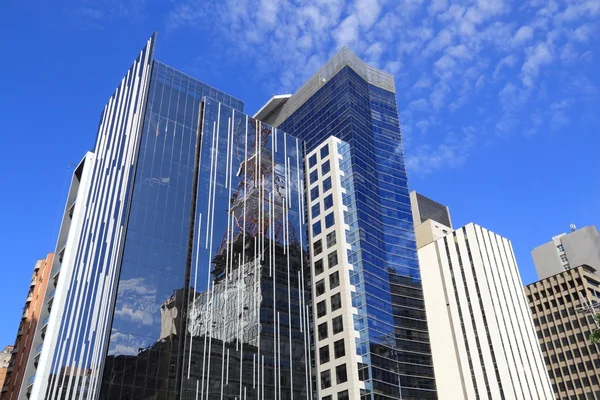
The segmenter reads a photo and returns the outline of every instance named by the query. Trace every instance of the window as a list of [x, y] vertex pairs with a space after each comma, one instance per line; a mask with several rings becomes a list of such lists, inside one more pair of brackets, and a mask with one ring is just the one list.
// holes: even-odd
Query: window
[[326, 396], [325, 396], [321, 399], [324, 400], [332, 400], [332, 395], [328, 395]]
[[336, 367], [336, 383], [339, 384], [343, 383], [347, 381], [347, 373], [346, 366], [347, 365], [343, 364]]
[[322, 163], [322, 175], [323, 175], [327, 174], [330, 170], [330, 164], [329, 160]]
[[313, 218], [314, 218], [320, 215], [320, 204], [318, 201], [316, 204], [311, 207], [311, 213]]
[[322, 222], [318, 221], [314, 223], [312, 227], [313, 229], [313, 236], [317, 236], [318, 235], [322, 232], [321, 223]]
[[327, 322], [323, 323], [318, 326], [318, 334], [319, 340], [322, 340], [327, 338], [328, 337], [328, 333]]
[[344, 391], [338, 393], [337, 398], [337, 400], [347, 400], [349, 399], [349, 395], [348, 390], [344, 390]]
[[332, 329], [334, 335], [343, 331], [343, 322], [341, 314], [340, 316], [336, 317], [332, 319]]
[[324, 269], [323, 264], [323, 259], [318, 259], [320, 260], [315, 261], [314, 266], [315, 264], [314, 270], [315, 268], [315, 275], [318, 275], [323, 272]]
[[568, 260], [566, 256], [567, 255], [562, 254], [561, 253], [560, 258], [562, 262], [567, 262]]
[[338, 265], [338, 260], [337, 251], [332, 251], [328, 256], [328, 268], [332, 268]]
[[334, 213], [332, 212], [325, 216], [325, 223], [326, 229], [331, 227], [335, 224], [335, 220]]
[[319, 240], [313, 243], [313, 248], [314, 254], [315, 256], [321, 253], [323, 249], [321, 240]]
[[326, 301], [324, 300], [317, 304], [317, 316], [319, 317], [323, 317], [327, 312], [326, 305]]
[[324, 389], [329, 388], [331, 385], [331, 378], [330, 371], [329, 370], [321, 372], [321, 388]]
[[341, 357], [345, 356], [345, 350], [344, 339], [342, 339], [335, 342], [334, 343], [334, 354], [336, 359]]
[[310, 168], [314, 167], [317, 163], [317, 155], [315, 154], [309, 158], [309, 166]]
[[328, 345], [321, 347], [319, 350], [319, 356], [320, 364], [323, 364], [329, 362], [330, 359], [329, 346]]
[[336, 271], [329, 276], [330, 288], [331, 289], [333, 289], [340, 285], [339, 274], [339, 273], [340, 272]]
[[319, 194], [319, 188], [320, 187], [316, 186], [312, 189], [311, 190], [311, 201], [312, 201], [318, 198]]
[[319, 296], [325, 293], [325, 283], [324, 279], [322, 279], [315, 284], [315, 288], [316, 296]]
[[324, 193], [331, 189], [332, 186], [331, 181], [331, 177], [327, 177], [323, 182], [323, 193]]
[[335, 311], [341, 308], [341, 295], [339, 292], [331, 297], [331, 310], [334, 311]]
[[333, 205], [333, 199], [332, 194], [331, 194], [326, 197], [325, 197], [323, 202], [324, 206], [324, 210], [326, 210], [332, 207]]
[[564, 252], [564, 248], [562, 244], [560, 245], [558, 245], [557, 248], [559, 252]]
[[312, 184], [318, 181], [318, 170], [314, 170], [314, 171], [310, 173], [310, 184]]
[[329, 155], [329, 147], [327, 144], [321, 148], [320, 151], [320, 155], [321, 159], [323, 159]]
[[335, 245], [336, 243], [336, 233], [337, 232], [333, 231], [329, 233], [328, 233], [326, 237], [327, 247], [329, 248]]

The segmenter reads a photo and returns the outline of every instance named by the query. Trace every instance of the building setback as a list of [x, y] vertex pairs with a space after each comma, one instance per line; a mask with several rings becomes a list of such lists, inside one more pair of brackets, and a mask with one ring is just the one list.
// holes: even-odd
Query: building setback
[[597, 305], [600, 300], [600, 280], [595, 269], [585, 264], [554, 275], [526, 286], [525, 290], [548, 372], [552, 380], [552, 386], [557, 399], [600, 399], [600, 346], [591, 343], [588, 338], [590, 333], [597, 328], [592, 315], [579, 311], [590, 305]]
[[[596, 268], [600, 267], [600, 234], [595, 226], [588, 226], [578, 229], [573, 226], [571, 232], [558, 235], [553, 237], [551, 241], [539, 246], [532, 250], [532, 256], [539, 279], [544, 279], [559, 273], [570, 268], [582, 265], [589, 265]], [[600, 272], [596, 273], [600, 276]]]
[[[331, 270], [314, 277], [315, 290], [327, 290], [326, 294], [315, 297], [316, 305], [315, 328], [319, 363], [316, 367], [318, 395], [323, 400], [340, 399], [432, 399], [437, 398], [412, 218], [393, 76], [366, 64], [347, 48], [343, 48], [292, 95], [273, 96], [254, 116], [305, 141], [306, 152], [317, 159], [315, 164], [308, 158], [308, 175], [319, 169], [317, 182], [310, 179], [308, 201], [313, 255], [320, 259], [313, 249], [320, 242], [328, 259], [330, 250], [326, 246], [327, 234], [334, 231], [340, 234], [337, 263]], [[324, 207], [328, 195], [328, 175], [333, 168], [342, 172], [341, 178], [331, 175], [334, 210], [315, 215], [312, 208], [318, 203]], [[331, 309], [337, 289], [338, 272], [342, 307], [338, 310]], [[336, 346], [342, 349], [342, 337], [346, 356], [335, 359]], [[337, 334], [333, 327], [343, 324], [344, 332]], [[314, 151], [329, 148], [329, 157]], [[330, 362], [321, 363], [328, 351]], [[345, 247], [347, 255], [339, 255]], [[317, 232], [319, 223], [323, 232]]]
[[32, 383], [31, 377], [35, 374], [34, 364], [41, 350], [37, 333], [40, 327], [46, 324], [48, 320], [42, 315], [46, 315], [48, 305], [45, 299], [47, 288], [52, 286], [50, 273], [54, 257], [51, 252], [46, 258], [36, 261], [28, 290], [21, 320], [17, 332], [12, 357], [2, 389], [2, 400], [26, 399], [26, 390]]
[[[423, 288], [428, 321], [436, 380], [440, 400], [479, 399], [550, 400], [554, 397], [523, 291], [521, 280], [510, 241], [480, 226], [471, 223], [461, 228], [454, 230], [436, 221], [428, 220], [420, 224], [434, 231], [417, 237], [418, 251], [423, 279]], [[416, 225], [417, 233], [423, 227]]]

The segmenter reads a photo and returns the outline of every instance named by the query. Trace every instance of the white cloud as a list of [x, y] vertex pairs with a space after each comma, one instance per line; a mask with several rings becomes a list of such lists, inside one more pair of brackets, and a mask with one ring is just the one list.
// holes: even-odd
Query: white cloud
[[521, 70], [524, 85], [529, 86], [533, 85], [534, 81], [538, 74], [541, 67], [551, 63], [554, 57], [551, 47], [546, 43], [540, 43], [532, 50], [530, 50], [524, 63]]
[[529, 26], [525, 25], [525, 26], [520, 27], [515, 34], [513, 38], [513, 44], [517, 46], [519, 46], [531, 40], [533, 37], [534, 29]]
[[355, 7], [355, 13], [361, 26], [367, 29], [371, 28], [371, 27], [377, 20], [381, 11], [381, 6], [379, 0], [356, 0]]

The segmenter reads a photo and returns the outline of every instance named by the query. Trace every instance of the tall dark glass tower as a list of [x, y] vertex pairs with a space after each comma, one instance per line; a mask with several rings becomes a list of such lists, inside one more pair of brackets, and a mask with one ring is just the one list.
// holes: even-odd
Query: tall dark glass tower
[[52, 310], [42, 333], [45, 338], [31, 392], [36, 399], [311, 399], [310, 300], [304, 290], [307, 259], [304, 235], [302, 145], [298, 139], [244, 114], [242, 102], [153, 59], [155, 37], [150, 39], [103, 110], [94, 152], [87, 154], [76, 190], [72, 190], [64, 218], [70, 222], [56, 249], [58, 256], [50, 276], [55, 277], [56, 291], [49, 303]]
[[[336, 55], [292, 96], [274, 96], [254, 117], [287, 131], [306, 142], [307, 172], [310, 177], [308, 207], [312, 225], [311, 233], [313, 262], [315, 315], [317, 361], [315, 365], [320, 399], [336, 398], [389, 399], [436, 399], [434, 376], [414, 233], [394, 84], [392, 76], [365, 64], [345, 47]], [[335, 234], [334, 211], [321, 221], [322, 210], [335, 205], [339, 193], [345, 227], [337, 232], [338, 242], [341, 234], [346, 242], [347, 255], [341, 258], [337, 252], [319, 259], [326, 242]], [[337, 294], [327, 299], [327, 291], [338, 291], [338, 275], [330, 275], [329, 279], [319, 280], [325, 264], [338, 270], [344, 261], [349, 265], [339, 271], [349, 275], [348, 295], [351, 299], [349, 328], [343, 317], [344, 290], [340, 292], [342, 308]], [[341, 322], [351, 333], [335, 332]], [[340, 179], [329, 172], [333, 167], [338, 168]], [[351, 347], [343, 344], [344, 335], [346, 341], [356, 339]], [[321, 233], [322, 224], [333, 231]], [[338, 385], [337, 389], [330, 384], [336, 380]], [[357, 376], [346, 376], [353, 370]], [[352, 360], [359, 365], [348, 365]]]

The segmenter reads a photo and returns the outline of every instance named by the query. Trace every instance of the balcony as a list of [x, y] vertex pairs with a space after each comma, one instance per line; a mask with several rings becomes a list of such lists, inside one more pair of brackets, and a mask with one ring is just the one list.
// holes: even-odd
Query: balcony
[[18, 347], [14, 347], [11, 354], [17, 354], [19, 350], [19, 349]]
[[33, 375], [29, 378], [28, 383], [27, 387], [28, 386], [34, 385], [33, 384], [35, 380], [35, 375]]
[[43, 347], [43, 343], [41, 344], [36, 348], [35, 353], [37, 355], [41, 353]]
[[23, 333], [23, 328], [24, 327], [20, 326], [17, 332], [17, 337], [21, 336]]
[[35, 276], [33, 276], [30, 283], [30, 287], [34, 287], [35, 286], [37, 281], [37, 277]]
[[56, 279], [59, 274], [60, 271], [62, 266], [60, 263], [56, 268], [54, 272], [53, 273], [52, 279]]
[[26, 299], [26, 303], [28, 303], [32, 301], [33, 299], [33, 294], [34, 293], [30, 292], [27, 297]]
[[54, 298], [56, 291], [56, 289], [52, 291], [49, 295], [48, 299], [48, 303]]
[[23, 319], [26, 319], [28, 316], [28, 309], [24, 309], [22, 316]]

